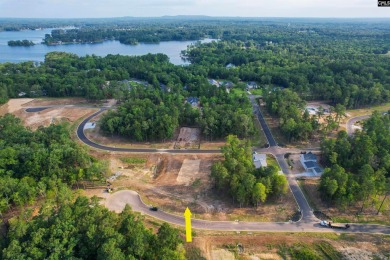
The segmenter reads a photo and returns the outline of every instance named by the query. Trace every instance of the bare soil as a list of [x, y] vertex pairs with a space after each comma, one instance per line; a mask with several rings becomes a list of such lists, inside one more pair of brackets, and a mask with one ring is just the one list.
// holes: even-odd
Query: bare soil
[[[185, 207], [189, 206], [195, 218], [213, 220], [234, 220], [238, 219], [242, 221], [288, 221], [289, 217], [296, 211], [296, 205], [293, 197], [291, 193], [260, 206], [257, 209], [253, 207], [245, 207], [239, 208], [239, 205], [235, 203], [225, 194], [218, 194], [213, 190], [213, 186], [210, 180], [211, 165], [215, 162], [222, 159], [222, 155], [213, 155], [201, 154], [197, 155], [159, 154], [127, 154], [92, 151], [93, 156], [101, 160], [108, 160], [110, 163], [110, 172], [106, 177], [119, 173], [119, 177], [112, 181], [114, 190], [127, 189], [135, 190], [140, 193], [145, 203], [157, 206], [165, 211], [181, 215]], [[135, 164], [131, 165], [119, 160], [124, 157], [138, 157], [147, 159], [144, 164]], [[86, 194], [91, 196], [96, 195], [96, 192], [86, 191]]]
[[[230, 257], [237, 255], [239, 259], [283, 259], [280, 254], [283, 249], [288, 250], [288, 248], [301, 244], [314, 248], [321, 242], [326, 242], [332, 245], [334, 249], [342, 254], [344, 259], [372, 259], [376, 257], [379, 259], [388, 259], [390, 251], [390, 240], [389, 236], [352, 234], [347, 236], [334, 234], [327, 236], [322, 234], [294, 233], [255, 233], [243, 232], [242, 234], [232, 233], [212, 233], [202, 232], [197, 236], [193, 240], [194, 245], [200, 248], [203, 254], [206, 259], [238, 259]], [[241, 250], [237, 250], [239, 245]], [[288, 251], [286, 256], [289, 257]]]
[[[6, 104], [0, 107], [0, 115], [4, 115], [6, 113], [11, 113], [18, 117], [22, 120], [23, 125], [27, 126], [34, 130], [41, 126], [47, 126], [53, 123], [69, 122], [71, 123], [96, 111], [97, 110], [93, 108], [71, 107], [65, 107], [68, 105], [78, 103], [83, 99], [37, 99], [38, 100], [22, 98], [24, 99], [12, 99]], [[53, 105], [53, 102], [57, 102], [54, 104], [63, 105], [63, 106], [48, 108], [44, 110], [37, 112], [25, 112], [26, 107], [35, 107]]]
[[199, 149], [200, 143], [200, 138], [201, 132], [199, 128], [181, 127], [180, 132], [174, 147], [176, 149], [183, 149], [181, 148], [188, 149]]
[[13, 113], [23, 108], [23, 104], [24, 105], [32, 101], [33, 101], [33, 99], [27, 98], [23, 98], [19, 99], [11, 99], [5, 104], [1, 106], [0, 107], [0, 116], [4, 115], [7, 113]]
[[379, 204], [382, 201], [383, 197], [378, 198], [378, 202], [374, 204], [367, 202], [364, 209], [363, 213], [360, 213], [360, 211], [362, 204], [360, 201], [355, 206], [351, 206], [345, 209], [341, 209], [336, 207], [321, 200], [320, 194], [318, 190], [319, 184], [319, 179], [304, 179], [300, 181], [306, 193], [310, 203], [315, 210], [320, 211], [331, 219], [336, 222], [343, 222], [378, 223], [390, 225], [390, 198], [387, 198], [382, 208], [384, 210], [378, 215], [376, 215]]
[[41, 107], [45, 106], [62, 105], [90, 105], [94, 103], [92, 103], [83, 98], [39, 98], [35, 99], [32, 99], [30, 103], [26, 103], [22, 106], [27, 107]]

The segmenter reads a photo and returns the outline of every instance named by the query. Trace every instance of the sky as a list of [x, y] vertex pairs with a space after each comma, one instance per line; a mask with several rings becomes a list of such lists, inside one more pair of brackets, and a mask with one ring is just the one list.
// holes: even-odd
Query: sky
[[219, 16], [264, 17], [386, 17], [390, 18], [390, 7], [377, 7], [377, 0], [275, 0], [0, 0], [0, 17], [35, 18], [92, 18], [133, 16], [138, 17], [157, 17], [167, 15], [196, 15]]

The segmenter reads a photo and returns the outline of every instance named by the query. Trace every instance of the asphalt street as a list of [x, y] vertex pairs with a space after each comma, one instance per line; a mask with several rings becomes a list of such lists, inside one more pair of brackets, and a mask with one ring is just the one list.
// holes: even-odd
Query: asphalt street
[[84, 120], [82, 122], [77, 129], [77, 135], [80, 140], [87, 145], [99, 149], [109, 151], [125, 152], [146, 153], [167, 153], [190, 154], [210, 154], [221, 153], [221, 150], [202, 150], [180, 149], [163, 149], [131, 148], [111, 147], [95, 143], [88, 139], [84, 133], [84, 128], [86, 124], [94, 117], [108, 109], [106, 108], [102, 108], [97, 112], [88, 117]]
[[[253, 231], [276, 232], [358, 232], [367, 233], [390, 234], [390, 229], [388, 226], [364, 224], [350, 224], [350, 228], [346, 230], [340, 229], [333, 229], [320, 226], [318, 221], [307, 222], [303, 221], [297, 222], [248, 222], [226, 221], [209, 221], [196, 219], [193, 215], [192, 222], [192, 227], [195, 229], [214, 230], [223, 231]], [[150, 210], [151, 206], [144, 204], [137, 192], [128, 190], [123, 190], [114, 193], [109, 196], [104, 205], [109, 209], [118, 213], [122, 211], [126, 204], [130, 205], [133, 210], [153, 217], [169, 223], [181, 226], [185, 225], [184, 217], [167, 213], [161, 210], [155, 211]], [[183, 214], [185, 209], [183, 207]]]
[[[254, 96], [250, 95], [250, 98], [253, 105], [254, 112], [257, 116], [260, 122], [270, 146], [268, 149], [263, 149], [275, 156], [283, 172], [286, 176], [291, 190], [302, 214], [301, 220], [297, 222], [283, 222], [279, 223], [273, 222], [247, 222], [225, 221], [209, 221], [194, 219], [192, 221], [193, 228], [200, 229], [214, 230], [235, 231], [253, 231], [288, 232], [359, 232], [390, 234], [390, 227], [380, 225], [358, 224], [352, 224], [348, 230], [337, 230], [321, 227], [317, 218], [316, 218], [296, 180], [290, 172], [287, 162], [284, 158], [285, 148], [278, 147], [267, 124], [256, 103]], [[106, 207], [117, 212], [122, 211], [126, 204], [129, 204], [133, 210], [143, 213], [169, 223], [179, 225], [184, 225], [184, 217], [167, 213], [160, 210], [156, 211], [150, 210], [150, 206], [144, 204], [136, 191], [124, 190], [110, 195], [106, 201]], [[110, 151], [148, 153], [220, 153], [220, 150], [196, 150], [162, 149], [152, 149], [120, 148], [101, 145], [91, 141], [84, 135], [84, 126], [92, 118], [106, 110], [108, 108], [101, 108], [99, 111], [86, 118], [79, 126], [77, 130], [77, 135], [81, 141], [90, 146], [99, 149]]]

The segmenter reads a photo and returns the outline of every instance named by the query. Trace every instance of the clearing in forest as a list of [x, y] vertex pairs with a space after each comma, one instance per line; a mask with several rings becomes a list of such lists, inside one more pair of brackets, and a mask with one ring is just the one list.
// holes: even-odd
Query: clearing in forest
[[174, 149], [199, 149], [200, 145], [200, 138], [201, 132], [199, 128], [181, 127], [180, 132], [174, 147], [176, 148]]

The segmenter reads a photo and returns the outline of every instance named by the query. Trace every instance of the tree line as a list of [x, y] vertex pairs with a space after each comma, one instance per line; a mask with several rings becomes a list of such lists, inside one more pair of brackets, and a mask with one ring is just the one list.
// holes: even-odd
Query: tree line
[[359, 201], [361, 204], [361, 212], [370, 202], [378, 207], [378, 213], [383, 201], [390, 192], [390, 122], [390, 116], [374, 112], [371, 118], [364, 122], [362, 131], [357, 131], [354, 135], [350, 136], [344, 131], [340, 131], [336, 139], [326, 139], [321, 143], [322, 159], [324, 164], [328, 166], [321, 177], [320, 190], [324, 200], [329, 202], [333, 202], [341, 206], [353, 205]]
[[20, 120], [12, 115], [8, 114], [0, 118], [0, 184], [2, 188], [0, 192], [0, 216], [14, 207], [21, 207], [32, 204], [39, 198], [56, 197], [59, 190], [69, 185], [74, 185], [83, 180], [101, 180], [105, 169], [105, 165], [91, 157], [79, 146], [75, 142], [71, 140], [68, 127], [64, 125], [52, 125], [46, 128], [41, 127], [34, 132], [22, 126]]
[[11, 220], [6, 236], [0, 239], [0, 258], [5, 259], [109, 259], [115, 260], [128, 259], [175, 259], [179, 260], [186, 259], [181, 237], [178, 230], [171, 227], [165, 223], [158, 227], [157, 234], [143, 225], [144, 218], [138, 213], [134, 213], [128, 205], [120, 214], [110, 211], [103, 206], [99, 204], [99, 200], [95, 197], [90, 200], [85, 197], [79, 197], [74, 200], [71, 196], [61, 201], [61, 205], [57, 208], [52, 207], [50, 203], [45, 203], [41, 208], [37, 216], [32, 217], [31, 211], [25, 212], [18, 217]]
[[8, 41], [8, 46], [33, 46], [35, 45], [34, 42], [27, 40], [10, 40], [12, 41]]
[[228, 135], [226, 144], [222, 149], [224, 161], [213, 164], [211, 172], [211, 177], [218, 192], [227, 192], [233, 199], [233, 200], [238, 202], [240, 206], [251, 204], [257, 206], [260, 204], [265, 202], [268, 198], [280, 196], [287, 193], [288, 185], [286, 177], [282, 174], [278, 174], [278, 169], [274, 166], [255, 168], [252, 159], [252, 152], [250, 144], [248, 141], [242, 142], [235, 135]]
[[103, 131], [107, 134], [116, 134], [124, 136], [137, 141], [165, 140], [173, 137], [174, 133], [178, 126], [195, 126], [200, 127], [205, 139], [222, 138], [230, 134], [235, 134], [241, 137], [248, 137], [255, 133], [255, 129], [253, 121], [252, 106], [245, 95], [235, 95], [227, 93], [225, 88], [217, 88], [205, 82], [205, 88], [209, 90], [206, 96], [201, 96], [199, 100], [201, 108], [193, 106], [185, 101], [184, 97], [180, 95], [166, 92], [160, 88], [159, 89], [142, 86], [133, 86], [126, 93], [122, 104], [115, 110], [110, 111], [103, 116], [99, 123]]

